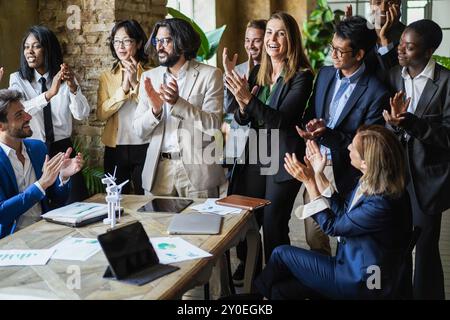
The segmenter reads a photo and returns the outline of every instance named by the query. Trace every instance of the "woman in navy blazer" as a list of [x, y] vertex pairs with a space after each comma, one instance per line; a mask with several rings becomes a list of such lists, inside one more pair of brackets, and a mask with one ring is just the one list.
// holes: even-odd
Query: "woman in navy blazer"
[[372, 125], [360, 129], [349, 146], [351, 164], [363, 174], [352, 194], [346, 199], [342, 199], [339, 194], [334, 192], [322, 172], [326, 160], [313, 140], [308, 142], [304, 166], [294, 155], [286, 154], [285, 167], [290, 174], [304, 183], [311, 198], [316, 199], [305, 207], [301, 218], [312, 216], [326, 234], [338, 237], [338, 249], [335, 257], [329, 257], [319, 253], [291, 246], [280, 246], [275, 249], [267, 266], [255, 283], [257, 290], [267, 298], [276, 299], [299, 299], [318, 296], [335, 299], [380, 299], [392, 297], [399, 276], [411, 277], [411, 267], [405, 275], [399, 275], [398, 271], [411, 234], [411, 213], [408, 196], [405, 190], [405, 170], [403, 149], [394, 135], [382, 126]]

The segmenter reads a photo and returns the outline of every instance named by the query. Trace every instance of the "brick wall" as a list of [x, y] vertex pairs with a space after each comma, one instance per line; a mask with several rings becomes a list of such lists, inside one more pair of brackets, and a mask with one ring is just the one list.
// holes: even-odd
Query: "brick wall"
[[[62, 46], [65, 61], [74, 69], [82, 90], [91, 105], [91, 114], [88, 120], [75, 122], [73, 135], [79, 137], [88, 148], [91, 165], [102, 165], [103, 145], [100, 140], [104, 124], [96, 119], [95, 112], [97, 101], [98, 78], [101, 72], [111, 67], [113, 61], [108, 44], [108, 38], [115, 21], [126, 19], [135, 19], [140, 22], [145, 32], [149, 34], [154, 23], [166, 15], [166, 7], [167, 0], [55, 0], [39, 0], [39, 22], [54, 31]], [[70, 5], [76, 5], [80, 10], [80, 28], [78, 29], [67, 23], [68, 19], [73, 18], [73, 12], [66, 13]]]

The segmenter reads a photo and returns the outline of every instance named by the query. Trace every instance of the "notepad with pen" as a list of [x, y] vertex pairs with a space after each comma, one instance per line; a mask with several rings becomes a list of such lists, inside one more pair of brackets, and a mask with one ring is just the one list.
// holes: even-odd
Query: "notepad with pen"
[[234, 207], [252, 211], [268, 205], [271, 203], [269, 200], [260, 198], [250, 197], [239, 195], [231, 195], [221, 199], [216, 200], [216, 204], [226, 206]]

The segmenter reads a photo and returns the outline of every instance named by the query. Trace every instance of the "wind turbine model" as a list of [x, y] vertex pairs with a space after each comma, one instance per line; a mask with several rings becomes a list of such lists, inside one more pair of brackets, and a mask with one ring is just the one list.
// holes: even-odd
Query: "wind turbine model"
[[106, 184], [106, 189], [107, 195], [105, 198], [108, 205], [108, 218], [105, 218], [103, 221], [104, 224], [111, 224], [111, 228], [114, 228], [116, 224], [116, 211], [119, 211], [119, 221], [121, 217], [120, 215], [120, 204], [122, 187], [130, 181], [128, 179], [119, 185], [116, 185], [116, 180], [115, 176], [116, 172], [115, 168], [113, 176], [109, 174], [105, 174], [105, 178], [102, 179], [102, 184]]

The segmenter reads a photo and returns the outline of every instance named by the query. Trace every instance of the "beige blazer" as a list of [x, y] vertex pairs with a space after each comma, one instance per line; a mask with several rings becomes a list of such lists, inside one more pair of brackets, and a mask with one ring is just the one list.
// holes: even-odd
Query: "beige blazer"
[[[224, 171], [221, 165], [223, 139], [220, 131], [223, 109], [223, 86], [222, 73], [219, 69], [191, 60], [187, 67], [185, 84], [175, 105], [170, 107], [170, 114], [178, 120], [178, 142], [182, 156], [182, 161], [188, 177], [192, 185], [198, 190], [206, 190], [216, 187], [225, 182]], [[142, 176], [143, 189], [150, 193], [154, 182], [159, 161], [160, 152], [164, 134], [165, 121], [164, 113], [160, 120], [154, 116], [150, 103], [144, 88], [144, 81], [146, 77], [150, 78], [156, 91], [163, 82], [163, 78], [167, 68], [161, 66], [145, 72], [141, 75], [139, 94], [139, 103], [137, 107], [133, 124], [136, 133], [143, 139], [150, 141]], [[203, 156], [205, 153], [209, 156], [206, 163]], [[214, 163], [211, 163], [211, 155], [214, 156]]]

